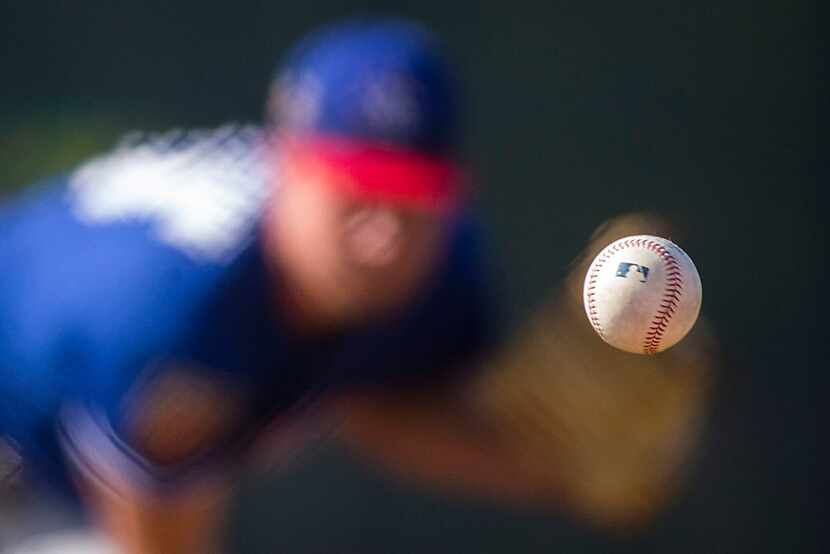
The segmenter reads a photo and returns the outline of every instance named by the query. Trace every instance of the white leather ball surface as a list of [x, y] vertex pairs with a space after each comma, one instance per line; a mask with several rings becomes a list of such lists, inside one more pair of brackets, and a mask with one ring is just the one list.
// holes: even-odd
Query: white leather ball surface
[[624, 351], [643, 354], [654, 354], [673, 346], [687, 334], [697, 319], [702, 301], [702, 287], [698, 271], [689, 256], [679, 246], [664, 238], [648, 235], [637, 235], [622, 238], [612, 243], [600, 252], [590, 265], [585, 279], [583, 297], [586, 313], [593, 328], [605, 342]]

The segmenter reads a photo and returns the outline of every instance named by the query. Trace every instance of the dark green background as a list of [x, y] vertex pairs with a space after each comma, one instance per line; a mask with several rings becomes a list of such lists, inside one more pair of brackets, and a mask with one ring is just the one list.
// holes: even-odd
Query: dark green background
[[816, 275], [823, 275], [824, 237], [818, 218], [816, 141], [816, 30], [814, 5], [803, 1], [720, 2], [708, 7], [660, 2], [457, 2], [422, 0], [411, 5], [367, 1], [229, 2], [187, 1], [0, 2], [0, 187], [6, 191], [69, 166], [107, 145], [126, 129], [163, 129], [172, 126], [214, 126], [229, 120], [258, 121], [270, 76], [280, 53], [313, 25], [362, 11], [414, 16], [430, 24], [444, 38], [464, 77], [469, 104], [469, 154], [480, 184], [479, 206], [501, 264], [512, 317], [524, 315], [556, 280], [596, 226], [612, 215], [643, 208], [667, 215], [692, 229], [685, 246], [702, 272], [706, 297], [704, 310], [727, 348], [728, 364], [719, 380], [713, 416], [691, 485], [652, 530], [635, 538], [598, 534], [554, 515], [519, 513], [467, 500], [448, 500], [403, 487], [348, 459], [328, 445], [267, 483], [249, 483], [235, 513], [231, 540], [244, 552], [484, 552], [804, 552], [816, 544], [810, 506], [816, 461], [815, 377], [821, 369], [811, 355], [810, 338], [816, 336]]

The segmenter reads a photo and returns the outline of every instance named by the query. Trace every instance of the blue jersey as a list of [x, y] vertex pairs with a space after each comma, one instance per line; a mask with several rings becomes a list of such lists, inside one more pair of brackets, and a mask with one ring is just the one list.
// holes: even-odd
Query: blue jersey
[[257, 129], [228, 127], [209, 133], [174, 133], [153, 138], [139, 136], [2, 209], [0, 226], [0, 429], [40, 475], [63, 481], [68, 460], [97, 472], [106, 467], [150, 487], [179, 482], [231, 461], [273, 417], [300, 410], [323, 395], [356, 386], [415, 387], [451, 377], [492, 340], [489, 299], [481, 269], [475, 234], [469, 216], [458, 215], [446, 257], [408, 310], [398, 316], [313, 341], [293, 335], [270, 299], [275, 277], [265, 269], [259, 233], [260, 214], [268, 193], [261, 132]]

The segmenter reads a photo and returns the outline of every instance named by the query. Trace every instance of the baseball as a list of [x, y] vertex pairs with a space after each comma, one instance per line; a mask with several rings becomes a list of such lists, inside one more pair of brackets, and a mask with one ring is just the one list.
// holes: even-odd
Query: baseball
[[702, 301], [702, 287], [698, 271], [689, 256], [679, 246], [664, 238], [648, 235], [636, 235], [622, 238], [610, 244], [597, 255], [590, 265], [585, 279], [583, 297], [586, 313], [593, 328], [605, 342], [624, 351], [643, 354], [655, 354], [669, 348], [678, 342], [690, 331], [697, 319]]

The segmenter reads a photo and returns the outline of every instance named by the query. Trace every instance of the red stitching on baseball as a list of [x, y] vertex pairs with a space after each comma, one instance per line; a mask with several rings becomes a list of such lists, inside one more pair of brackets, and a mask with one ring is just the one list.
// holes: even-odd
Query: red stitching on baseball
[[682, 293], [683, 283], [681, 267], [677, 259], [672, 255], [670, 251], [660, 244], [653, 241], [647, 241], [645, 247], [657, 253], [665, 263], [666, 275], [666, 287], [657, 313], [649, 326], [643, 345], [644, 352], [648, 354], [656, 354], [668, 325], [675, 312]]

